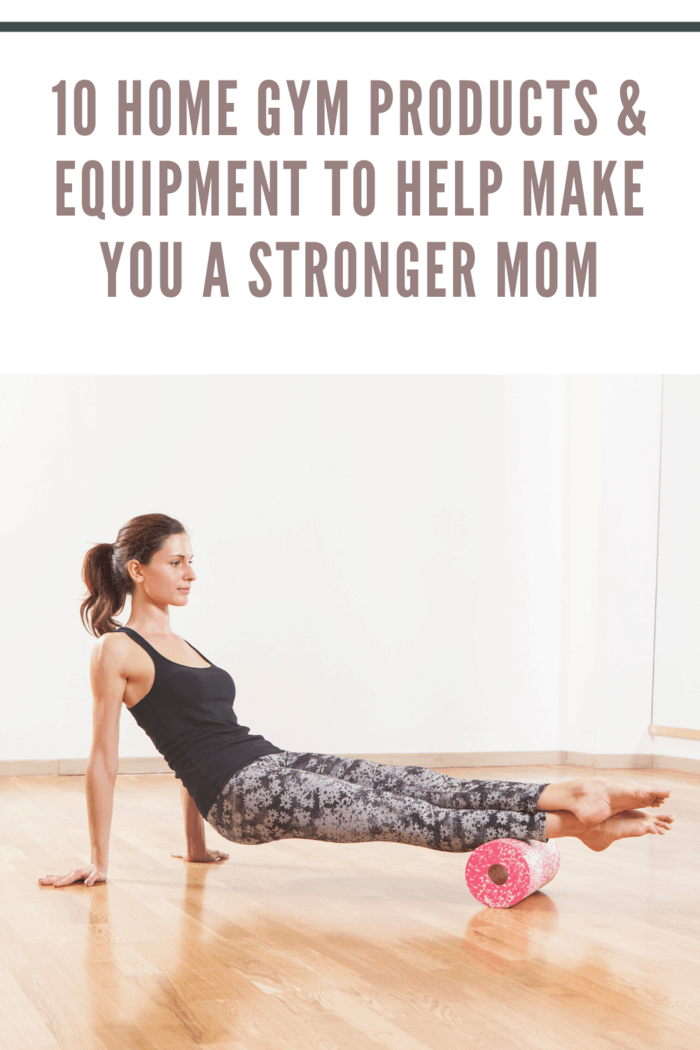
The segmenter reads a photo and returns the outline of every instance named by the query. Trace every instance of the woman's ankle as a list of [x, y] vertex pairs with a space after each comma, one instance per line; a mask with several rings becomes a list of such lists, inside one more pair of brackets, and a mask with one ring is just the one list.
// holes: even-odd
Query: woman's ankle
[[582, 824], [574, 814], [565, 810], [559, 811], [547, 811], [545, 825], [547, 838], [578, 837], [590, 831], [590, 827]]

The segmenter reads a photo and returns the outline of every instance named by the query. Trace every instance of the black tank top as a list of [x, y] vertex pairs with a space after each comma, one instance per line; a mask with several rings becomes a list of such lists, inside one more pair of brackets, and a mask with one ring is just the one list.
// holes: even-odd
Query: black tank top
[[126, 633], [150, 655], [155, 665], [153, 688], [130, 711], [187, 789], [201, 814], [206, 817], [217, 794], [236, 772], [262, 755], [278, 753], [282, 750], [259, 735], [251, 735], [247, 727], [239, 725], [233, 710], [235, 687], [232, 677], [205, 657], [210, 666], [205, 668], [187, 666], [171, 661], [156, 651], [150, 643], [131, 628], [121, 626], [118, 631]]

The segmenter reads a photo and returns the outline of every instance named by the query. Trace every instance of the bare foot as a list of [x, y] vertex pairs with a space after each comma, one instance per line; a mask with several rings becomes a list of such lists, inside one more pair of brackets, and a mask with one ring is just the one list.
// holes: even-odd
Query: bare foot
[[642, 836], [648, 834], [665, 834], [671, 827], [674, 817], [667, 814], [652, 815], [637, 811], [626, 811], [612, 816], [597, 826], [577, 836], [586, 846], [595, 851], [602, 851], [619, 839]]
[[631, 781], [593, 777], [587, 777], [583, 779], [548, 785], [540, 796], [537, 809], [552, 810], [567, 810], [575, 815], [581, 823], [591, 826], [598, 826], [615, 814], [641, 808], [658, 807], [666, 801], [670, 794], [670, 788]]

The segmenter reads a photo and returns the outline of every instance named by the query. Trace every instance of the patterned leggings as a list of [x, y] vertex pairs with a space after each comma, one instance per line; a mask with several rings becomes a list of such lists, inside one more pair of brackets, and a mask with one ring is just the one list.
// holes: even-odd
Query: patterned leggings
[[458, 779], [419, 766], [395, 766], [322, 754], [284, 751], [260, 757], [234, 774], [216, 798], [206, 818], [220, 835], [239, 844], [258, 844], [286, 838], [300, 838], [336, 842], [391, 841], [451, 852], [471, 851], [484, 842], [499, 838], [546, 841], [545, 812], [536, 810], [537, 801], [546, 784]]

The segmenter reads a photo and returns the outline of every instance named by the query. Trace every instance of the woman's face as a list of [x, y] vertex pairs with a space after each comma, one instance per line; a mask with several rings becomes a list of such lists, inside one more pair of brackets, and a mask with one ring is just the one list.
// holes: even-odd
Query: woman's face
[[175, 605], [173, 606], [186, 606], [192, 582], [197, 578], [191, 566], [192, 550], [189, 538], [185, 532], [168, 538], [163, 547], [154, 554], [148, 564], [144, 565], [135, 560], [129, 563], [128, 567], [134, 581], [142, 590], [143, 596], [158, 606]]

